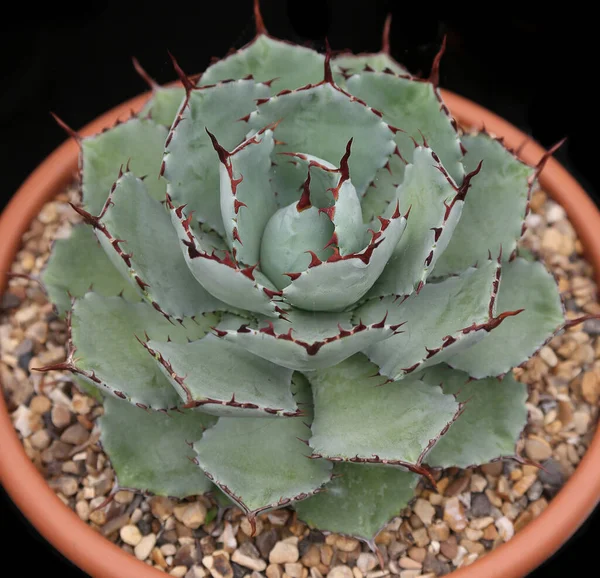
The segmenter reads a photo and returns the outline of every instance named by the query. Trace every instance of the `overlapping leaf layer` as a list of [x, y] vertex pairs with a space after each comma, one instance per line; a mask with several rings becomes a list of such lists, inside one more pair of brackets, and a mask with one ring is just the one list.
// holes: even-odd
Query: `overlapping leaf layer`
[[273, 38], [261, 29], [252, 43], [208, 68], [195, 84], [180, 71], [182, 87], [157, 88], [141, 114], [105, 132], [81, 140], [82, 202], [76, 209], [84, 219], [68, 239], [58, 240], [42, 279], [59, 312], [67, 312], [71, 340], [68, 360], [52, 367], [70, 370], [106, 395], [101, 439], [122, 482], [143, 490], [177, 496], [206, 491], [214, 483], [250, 516], [291, 503], [308, 523], [368, 540], [410, 500], [419, 475], [431, 479], [430, 467], [465, 467], [512, 455], [526, 419], [525, 389], [509, 374], [565, 324], [557, 286], [542, 264], [513, 258], [538, 170], [528, 166], [487, 133], [462, 134], [444, 105], [433, 74], [430, 81], [412, 77], [384, 51], [371, 55], [326, 55]]

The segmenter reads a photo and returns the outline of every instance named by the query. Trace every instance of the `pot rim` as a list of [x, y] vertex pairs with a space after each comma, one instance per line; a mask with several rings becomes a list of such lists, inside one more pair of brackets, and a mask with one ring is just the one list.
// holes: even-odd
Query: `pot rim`
[[[0, 481], [19, 509], [48, 541], [77, 566], [95, 577], [118, 578], [125, 576], [144, 578], [158, 578], [165, 575], [120, 549], [84, 522], [58, 498], [27, 456], [14, 428], [3, 398], [0, 394]], [[519, 578], [531, 571], [557, 551], [588, 517], [600, 499], [600, 431], [597, 431], [588, 449], [571, 477], [540, 515], [510, 540], [468, 566], [451, 573], [452, 578]], [[43, 205], [71, 182], [77, 168], [79, 151], [77, 143], [70, 139], [48, 156], [26, 180], [11, 200], [0, 217], [0, 295], [5, 290], [9, 270], [21, 243], [21, 237]], [[540, 176], [541, 187], [564, 208], [584, 247], [586, 257], [594, 267], [596, 280], [600, 286], [600, 211], [576, 180], [555, 159], [550, 158]], [[459, 124], [473, 128], [485, 127], [487, 131], [503, 138], [508, 147], [519, 150], [518, 157], [532, 166], [538, 163], [546, 151], [527, 135], [500, 117], [470, 100], [442, 89], [442, 97]], [[82, 136], [90, 135], [129, 117], [131, 111], [139, 111], [151, 93], [144, 93], [119, 105], [96, 119], [79, 132]]]

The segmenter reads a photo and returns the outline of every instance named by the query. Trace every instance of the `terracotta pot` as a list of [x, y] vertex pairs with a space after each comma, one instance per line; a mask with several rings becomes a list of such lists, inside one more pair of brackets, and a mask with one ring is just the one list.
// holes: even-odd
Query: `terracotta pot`
[[[95, 577], [120, 578], [158, 578], [164, 575], [124, 552], [91, 528], [60, 501], [26, 455], [13, 427], [2, 396], [0, 396], [0, 480], [18, 507], [44, 537], [76, 565]], [[600, 497], [600, 432], [598, 432], [574, 474], [541, 515], [508, 542], [469, 566], [450, 574], [454, 578], [515, 578], [524, 576], [553, 554], [576, 530], [593, 510]], [[77, 167], [78, 147], [71, 139], [59, 147], [38, 167], [17, 192], [0, 218], [0, 295], [6, 284], [6, 274], [19, 248], [21, 237], [43, 205], [72, 181]], [[579, 185], [556, 160], [550, 159], [541, 176], [541, 186], [565, 209], [585, 248], [587, 257], [594, 267], [597, 281], [600, 285], [600, 212]], [[524, 161], [534, 165], [546, 151], [513, 126], [487, 110], [457, 95], [442, 90], [444, 99], [460, 125], [478, 128], [484, 123], [488, 131], [504, 137], [507, 145], [515, 149], [527, 141], [520, 154]], [[145, 94], [124, 103], [98, 118], [80, 132], [84, 135], [93, 134], [114, 123], [119, 118], [126, 119], [132, 110], [139, 110], [149, 95]]]

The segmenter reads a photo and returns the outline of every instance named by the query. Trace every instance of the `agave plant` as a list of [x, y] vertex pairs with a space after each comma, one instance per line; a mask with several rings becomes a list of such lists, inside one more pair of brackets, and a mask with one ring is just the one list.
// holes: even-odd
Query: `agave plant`
[[567, 324], [555, 280], [541, 262], [518, 256], [517, 244], [524, 231], [529, 199], [545, 159], [536, 167], [527, 166], [491, 134], [461, 132], [441, 98], [438, 85], [439, 54], [429, 80], [412, 76], [384, 50], [376, 54], [325, 54], [273, 38], [266, 31], [256, 4], [257, 35], [247, 46], [210, 66], [200, 77], [189, 77], [175, 64], [181, 83], [162, 88], [149, 78], [153, 94], [142, 112], [100, 134], [79, 139], [82, 203], [73, 208], [84, 218], [67, 239], [57, 240], [42, 278], [49, 296], [70, 325], [67, 361], [43, 369], [73, 371], [77, 379], [102, 393], [101, 443], [111, 459], [120, 486], [179, 498], [220, 488], [253, 522], [259, 513], [290, 504], [309, 525], [372, 540], [381, 527], [408, 503], [421, 476], [433, 482], [432, 469], [453, 466], [465, 468], [503, 458], [519, 459], [515, 447], [526, 422], [526, 388], [511, 373]]

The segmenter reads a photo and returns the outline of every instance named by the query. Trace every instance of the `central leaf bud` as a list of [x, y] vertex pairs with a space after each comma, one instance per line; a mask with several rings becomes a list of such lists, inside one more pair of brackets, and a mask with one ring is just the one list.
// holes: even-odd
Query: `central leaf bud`
[[262, 239], [260, 255], [261, 270], [271, 281], [280, 290], [288, 286], [292, 279], [285, 273], [297, 273], [305, 271], [309, 266], [312, 260], [311, 251], [321, 260], [327, 260], [333, 253], [333, 248], [325, 248], [331, 239], [334, 231], [333, 224], [327, 215], [314, 206], [298, 209], [299, 203], [293, 203], [277, 211], [267, 223]]

